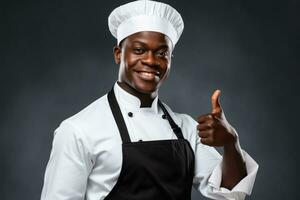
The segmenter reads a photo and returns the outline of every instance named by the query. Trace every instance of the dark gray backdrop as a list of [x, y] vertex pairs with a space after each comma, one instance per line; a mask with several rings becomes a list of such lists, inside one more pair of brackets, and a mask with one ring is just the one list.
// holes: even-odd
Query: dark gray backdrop
[[[300, 4], [296, 1], [284, 1], [234, 0], [226, 1], [210, 0], [172, 1], [164, 1], [170, 3], [181, 13], [185, 22], [185, 30], [175, 50], [169, 79], [161, 89], [160, 96], [174, 111], [188, 113], [194, 117], [211, 111], [210, 97], [214, 89], [218, 88], [222, 90], [221, 103], [229, 120], [238, 130], [242, 147], [259, 163], [260, 167], [252, 195], [249, 199], [300, 199], [296, 187], [299, 183], [296, 162], [297, 155], [299, 90], [296, 86], [297, 68], [298, 61], [296, 47], [299, 41], [293, 38], [299, 31], [299, 18], [295, 8]], [[103, 95], [111, 88], [117, 77], [118, 67], [113, 63], [112, 50], [115, 41], [108, 31], [107, 18], [111, 10], [126, 1], [93, 0], [83, 1], [54, 0], [50, 1], [2, 1], [1, 10], [1, 55], [0, 59], [1, 73], [0, 87], [1, 93], [0, 131], [1, 135], [1, 176], [0, 189], [1, 199], [10, 200], [22, 199], [27, 200], [39, 199], [43, 182], [43, 176], [50, 152], [54, 129], [66, 118], [74, 114], [93, 101]], [[194, 191], [192, 199], [200, 199], [200, 195]]]

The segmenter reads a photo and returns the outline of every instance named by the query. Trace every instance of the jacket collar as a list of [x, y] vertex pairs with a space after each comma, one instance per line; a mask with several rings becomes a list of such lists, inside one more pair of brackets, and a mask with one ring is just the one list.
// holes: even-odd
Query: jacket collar
[[129, 93], [119, 86], [116, 81], [116, 83], [114, 85], [114, 90], [116, 98], [118, 102], [121, 106], [126, 108], [127, 110], [134, 111], [139, 111], [152, 112], [156, 114], [158, 113], [158, 95], [153, 101], [151, 107], [140, 107], [141, 105], [140, 99], [133, 95]]

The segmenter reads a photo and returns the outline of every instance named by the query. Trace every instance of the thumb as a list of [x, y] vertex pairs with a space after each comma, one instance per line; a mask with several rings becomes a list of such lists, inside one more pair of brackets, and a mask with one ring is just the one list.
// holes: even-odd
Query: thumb
[[221, 94], [221, 91], [219, 90], [215, 90], [211, 98], [212, 108], [212, 112], [213, 114], [220, 113], [222, 110], [221, 106], [219, 102], [219, 98]]

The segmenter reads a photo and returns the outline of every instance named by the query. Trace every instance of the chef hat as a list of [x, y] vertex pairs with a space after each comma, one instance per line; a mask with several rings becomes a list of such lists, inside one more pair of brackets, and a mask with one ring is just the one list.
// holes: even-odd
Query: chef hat
[[181, 15], [172, 7], [164, 3], [154, 1], [146, 0], [138, 0], [120, 6], [115, 9], [111, 13], [108, 18], [108, 23], [109, 29], [112, 34], [117, 40], [118, 44], [124, 39], [129, 36], [135, 33], [143, 31], [153, 31], [162, 33], [169, 37], [173, 44], [174, 47], [183, 32], [184, 24]]

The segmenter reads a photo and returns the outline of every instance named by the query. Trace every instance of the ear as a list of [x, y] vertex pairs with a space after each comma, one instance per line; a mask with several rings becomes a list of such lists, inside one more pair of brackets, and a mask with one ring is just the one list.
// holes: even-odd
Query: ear
[[113, 49], [114, 59], [116, 64], [120, 64], [121, 60], [121, 47], [120, 47], [116, 45], [116, 47], [115, 45]]

